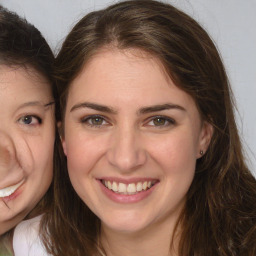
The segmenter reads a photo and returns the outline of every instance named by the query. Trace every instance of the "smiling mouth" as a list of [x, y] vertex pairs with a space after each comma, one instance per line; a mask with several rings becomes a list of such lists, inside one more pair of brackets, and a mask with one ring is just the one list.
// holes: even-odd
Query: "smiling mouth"
[[0, 197], [2, 198], [7, 197], [11, 195], [24, 183], [25, 179], [24, 179], [15, 185], [10, 186], [2, 189], [0, 189]]
[[101, 183], [108, 189], [114, 192], [114, 193], [126, 195], [132, 195], [148, 190], [154, 186], [158, 181], [156, 180], [150, 181], [146, 181], [133, 183], [125, 184], [120, 182], [104, 180], [101, 180]]

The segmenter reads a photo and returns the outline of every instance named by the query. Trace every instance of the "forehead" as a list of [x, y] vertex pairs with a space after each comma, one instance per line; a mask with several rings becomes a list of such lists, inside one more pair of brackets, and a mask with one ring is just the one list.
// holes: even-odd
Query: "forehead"
[[0, 97], [11, 96], [9, 97], [18, 101], [23, 100], [27, 98], [35, 96], [43, 99], [51, 96], [52, 94], [51, 90], [51, 86], [47, 79], [42, 75], [34, 69], [29, 67], [25, 68], [26, 67], [17, 67], [13, 66], [11, 67], [4, 65], [0, 65]]
[[[170, 79], [169, 76], [165, 70], [165, 68], [160, 59], [153, 55], [143, 50], [135, 48], [121, 49], [115, 48], [115, 46], [106, 46], [99, 49], [87, 59], [83, 66], [76, 77], [72, 82], [71, 80], [70, 88], [80, 76], [85, 73], [89, 74], [92, 69], [105, 74], [113, 70], [117, 72], [110, 73], [111, 76], [120, 74], [122, 68], [125, 64], [127, 71], [132, 70], [129, 68], [137, 64], [142, 64], [146, 69], [146, 66], [154, 66], [158, 68], [166, 79]], [[104, 70], [103, 68], [99, 66], [104, 66]]]
[[[167, 101], [172, 98], [174, 101], [179, 98], [184, 98], [185, 101], [193, 101], [190, 96], [175, 85], [175, 84], [167, 74], [162, 64], [158, 59], [147, 53], [137, 50], [132, 50], [122, 51], [114, 49], [109, 49], [100, 52], [96, 55], [85, 65], [80, 73], [71, 84], [68, 97], [69, 99], [76, 98], [76, 100], [85, 100], [96, 99], [100, 101], [105, 101], [108, 99], [114, 104], [123, 96], [126, 100], [137, 97], [137, 100], [143, 101], [143, 103], [150, 105], [152, 100], [161, 101]], [[158, 102], [154, 102], [154, 104], [158, 104]]]
[[[123, 50], [103, 48], [92, 57], [89, 60], [84, 66], [79, 74], [70, 85], [70, 89], [83, 85], [84, 89], [93, 89], [98, 90], [97, 86], [103, 90], [110, 88], [114, 85], [115, 89], [122, 89], [124, 90], [128, 88], [133, 84], [144, 84], [143, 80], [150, 86], [147, 80], [153, 79], [152, 83], [157, 79], [157, 84], [161, 85], [161, 81], [169, 83], [169, 78], [159, 60], [145, 52], [135, 49]], [[145, 77], [145, 73], [147, 73], [147, 78]]]

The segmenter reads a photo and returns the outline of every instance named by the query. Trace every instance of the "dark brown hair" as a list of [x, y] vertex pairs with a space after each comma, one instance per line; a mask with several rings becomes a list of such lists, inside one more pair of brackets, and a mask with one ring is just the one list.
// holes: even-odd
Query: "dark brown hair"
[[[186, 256], [190, 255], [203, 256], [251, 256], [256, 255], [256, 183], [255, 179], [246, 166], [234, 116], [234, 104], [227, 76], [219, 54], [213, 42], [203, 28], [192, 18], [170, 5], [154, 1], [141, 0], [137, 1], [127, 1], [115, 4], [101, 11], [93, 12], [87, 15], [78, 22], [67, 37], [57, 57], [55, 65], [55, 72], [56, 82], [60, 92], [62, 112], [62, 119], [64, 115], [69, 86], [89, 60], [104, 47], [114, 47], [118, 49], [140, 49], [159, 59], [170, 77], [178, 87], [192, 96], [201, 115], [202, 119], [212, 124], [214, 131], [210, 146], [204, 156], [197, 161], [195, 177], [187, 195], [186, 205], [176, 225], [181, 225], [182, 231], [179, 246], [179, 255]], [[55, 200], [56, 204], [52, 214], [44, 217], [44, 226], [43, 235], [46, 246], [53, 255], [101, 255], [98, 239], [100, 228], [100, 220], [91, 212], [74, 191], [68, 177], [67, 171], [64, 167], [56, 173], [55, 186]]]
[[[56, 86], [54, 85], [53, 78], [53, 68], [54, 56], [49, 46], [44, 38], [38, 30], [38, 29], [16, 14], [6, 9], [0, 5], [0, 70], [2, 65], [17, 68], [21, 67], [27, 70], [32, 68], [43, 76], [49, 81], [55, 101], [58, 103], [58, 98]], [[47, 193], [33, 211], [30, 217], [40, 214], [50, 207], [51, 202], [52, 204], [53, 192], [52, 186]], [[58, 136], [55, 142], [55, 165], [59, 164], [58, 155], [58, 148], [60, 144]], [[58, 119], [60, 115], [59, 112], [58, 104], [56, 104], [55, 112]]]

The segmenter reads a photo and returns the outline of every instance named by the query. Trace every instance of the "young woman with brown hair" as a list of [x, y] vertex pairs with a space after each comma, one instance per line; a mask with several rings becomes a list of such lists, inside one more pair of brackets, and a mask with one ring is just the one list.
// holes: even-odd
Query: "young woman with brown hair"
[[139, 1], [117, 3], [103, 10], [90, 13], [80, 20], [67, 37], [56, 59], [55, 68], [62, 110], [62, 122], [60, 126], [63, 147], [67, 158], [67, 170], [63, 167], [55, 175], [55, 205], [52, 212], [43, 216], [41, 236], [50, 255], [130, 255], [138, 255], [255, 256], [256, 249], [256, 180], [246, 166], [234, 116], [234, 102], [227, 76], [219, 54], [213, 42], [197, 22], [171, 5], [154, 1]]

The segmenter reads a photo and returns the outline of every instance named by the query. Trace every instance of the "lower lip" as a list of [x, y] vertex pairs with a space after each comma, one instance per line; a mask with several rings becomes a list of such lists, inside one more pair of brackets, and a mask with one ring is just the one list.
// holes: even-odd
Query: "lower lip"
[[113, 201], [119, 203], [127, 204], [132, 203], [136, 203], [141, 201], [148, 197], [155, 189], [158, 183], [157, 183], [152, 187], [149, 189], [145, 191], [138, 192], [137, 194], [128, 195], [115, 193], [115, 192], [105, 187], [100, 180], [97, 180], [99, 184], [101, 189], [106, 196]]
[[22, 188], [24, 183], [18, 188], [17, 189], [14, 193], [9, 196], [6, 197], [2, 197], [2, 200], [6, 203], [17, 198], [22, 192], [23, 189]]

